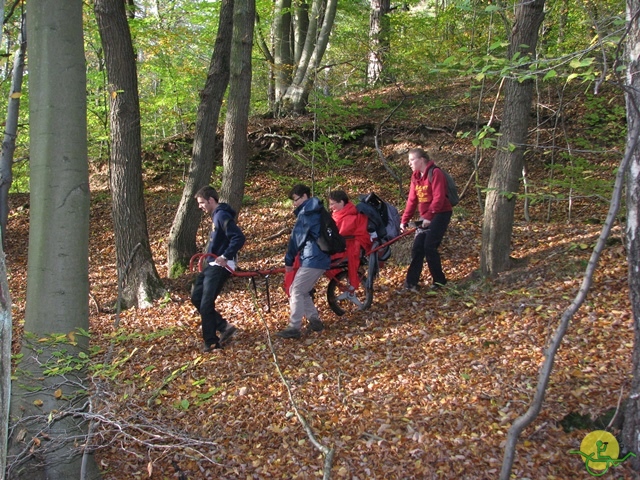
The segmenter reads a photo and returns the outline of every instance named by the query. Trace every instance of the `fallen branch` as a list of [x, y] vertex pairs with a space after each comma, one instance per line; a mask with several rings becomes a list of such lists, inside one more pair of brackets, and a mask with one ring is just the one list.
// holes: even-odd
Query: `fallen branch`
[[266, 238], [267, 241], [273, 240], [282, 236], [290, 231], [291, 230], [286, 227], [283, 228], [274, 234]]

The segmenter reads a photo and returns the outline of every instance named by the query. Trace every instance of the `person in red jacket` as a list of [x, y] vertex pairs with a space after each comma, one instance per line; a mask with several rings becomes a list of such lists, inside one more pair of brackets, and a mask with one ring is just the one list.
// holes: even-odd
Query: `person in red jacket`
[[358, 267], [360, 263], [360, 257], [361, 249], [368, 251], [371, 249], [372, 243], [370, 235], [367, 228], [368, 224], [368, 217], [364, 214], [358, 212], [355, 206], [349, 199], [348, 195], [343, 190], [335, 190], [329, 193], [329, 208], [336, 223], [340, 234], [345, 238], [347, 246], [346, 251], [348, 262], [349, 283], [353, 288], [358, 288], [359, 284]]
[[[404, 288], [416, 292], [425, 260], [426, 260], [433, 283], [430, 288], [435, 289], [444, 286], [447, 282], [441, 263], [441, 259], [438, 249], [445, 234], [451, 218], [453, 208], [447, 197], [447, 184], [445, 176], [423, 149], [413, 148], [408, 151], [408, 161], [413, 173], [411, 178], [410, 189], [406, 206], [401, 219], [401, 230], [406, 229], [417, 209], [420, 217], [421, 225], [417, 230], [412, 249], [412, 256], [405, 280]], [[432, 176], [429, 181], [429, 170]]]

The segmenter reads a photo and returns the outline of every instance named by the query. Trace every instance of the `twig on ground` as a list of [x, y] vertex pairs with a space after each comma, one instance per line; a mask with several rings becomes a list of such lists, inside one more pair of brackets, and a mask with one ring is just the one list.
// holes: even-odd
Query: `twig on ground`
[[280, 237], [286, 233], [290, 231], [287, 227], [285, 227], [283, 228], [274, 234], [266, 238], [267, 241], [273, 240]]
[[324, 455], [323, 476], [323, 480], [328, 480], [330, 477], [335, 449], [326, 446], [318, 441], [312, 429], [300, 411], [292, 392], [290, 385], [280, 367], [277, 356], [267, 324], [257, 302], [257, 298], [254, 292], [250, 290], [253, 297], [254, 304], [267, 333], [267, 340], [274, 362], [274, 364], [282, 382], [286, 389], [293, 409], [298, 420], [301, 424], [312, 444]]

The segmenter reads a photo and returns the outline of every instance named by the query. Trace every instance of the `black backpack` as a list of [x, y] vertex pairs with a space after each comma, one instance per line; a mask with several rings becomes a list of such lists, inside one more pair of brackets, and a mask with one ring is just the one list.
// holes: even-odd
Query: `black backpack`
[[320, 233], [316, 242], [321, 251], [329, 255], [344, 252], [346, 249], [346, 242], [343, 236], [339, 233], [337, 225], [335, 221], [325, 207], [322, 205], [320, 213]]
[[[369, 232], [376, 232], [379, 244], [385, 243], [397, 237], [400, 233], [400, 216], [396, 207], [384, 201], [374, 193], [372, 192], [368, 194], [359, 196], [360, 202], [356, 207], [359, 212], [367, 215], [369, 222], [368, 228]], [[388, 260], [391, 255], [390, 244], [378, 251], [378, 259], [382, 261]]]
[[374, 193], [372, 192], [366, 195], [359, 195], [360, 202], [356, 207], [360, 212], [366, 214], [370, 221], [370, 231], [376, 231], [380, 239], [385, 241], [390, 240], [396, 237], [400, 234], [400, 216], [397, 208], [389, 203], [384, 201]]
[[443, 173], [446, 179], [447, 189], [447, 197], [452, 206], [456, 206], [460, 200], [458, 192], [457, 187], [454, 180], [450, 174], [445, 170], [435, 165], [429, 169], [428, 174], [428, 179], [430, 183], [432, 180], [432, 169], [436, 168], [440, 169]]

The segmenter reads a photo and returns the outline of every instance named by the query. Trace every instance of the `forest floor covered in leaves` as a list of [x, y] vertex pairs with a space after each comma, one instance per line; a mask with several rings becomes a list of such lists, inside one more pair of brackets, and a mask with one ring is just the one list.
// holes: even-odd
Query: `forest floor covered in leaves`
[[[158, 268], [169, 292], [147, 310], [112, 311], [117, 292], [114, 245], [108, 192], [95, 184], [91, 214], [90, 298], [93, 358], [100, 374], [94, 377], [94, 407], [102, 419], [95, 431], [96, 458], [107, 480], [142, 479], [267, 479], [322, 478], [324, 459], [295, 413], [296, 407], [318, 443], [334, 450], [331, 478], [358, 479], [494, 479], [500, 471], [506, 434], [514, 419], [527, 410], [533, 397], [545, 347], [581, 285], [583, 274], [602, 225], [608, 205], [587, 199], [574, 203], [570, 222], [567, 203], [546, 204], [532, 205], [530, 221], [525, 221], [521, 204], [517, 209], [511, 248], [519, 266], [492, 280], [478, 278], [482, 214], [475, 189], [467, 188], [440, 251], [450, 283], [438, 294], [401, 292], [411, 238], [397, 242], [376, 283], [372, 307], [340, 318], [329, 309], [325, 298], [326, 278], [318, 286], [317, 302], [326, 330], [306, 333], [300, 340], [284, 340], [272, 336], [288, 322], [288, 302], [281, 288], [282, 276], [270, 276], [269, 308], [263, 279], [259, 279], [256, 297], [246, 279], [232, 278], [217, 304], [220, 312], [240, 329], [226, 349], [202, 354], [199, 317], [189, 300], [190, 273], [172, 281], [166, 278], [166, 241], [180, 195], [180, 172], [176, 169], [146, 179], [149, 232]], [[546, 479], [591, 478], [576, 450], [587, 433], [604, 427], [594, 421], [616, 407], [630, 389], [633, 340], [622, 224], [617, 225], [604, 251], [586, 301], [572, 321], [561, 345], [541, 413], [520, 438], [513, 470], [514, 478]], [[239, 262], [245, 270], [281, 267], [288, 235], [276, 235], [293, 225], [292, 208], [286, 196], [293, 179], [310, 182], [308, 174], [282, 150], [278, 157], [254, 151], [239, 223], [248, 237]], [[453, 174], [462, 190], [472, 173], [469, 146], [447, 133], [423, 124], [389, 141], [384, 154], [408, 180], [407, 147], [439, 145], [437, 160]], [[25, 308], [28, 219], [27, 197], [14, 195], [6, 248], [17, 340]], [[344, 153], [355, 162], [332, 172], [351, 195], [376, 191], [402, 209], [396, 187], [372, 149], [355, 143]], [[628, 462], [616, 467], [604, 478], [634, 478]], [[254, 141], [275, 127], [254, 120], [251, 137]], [[583, 418], [583, 428], [564, 428], [568, 416]], [[200, 240], [204, 242], [209, 223], [203, 218]], [[480, 171], [486, 183], [489, 163]], [[532, 176], [546, 174], [532, 166]], [[617, 434], [615, 418], [609, 428]]]

